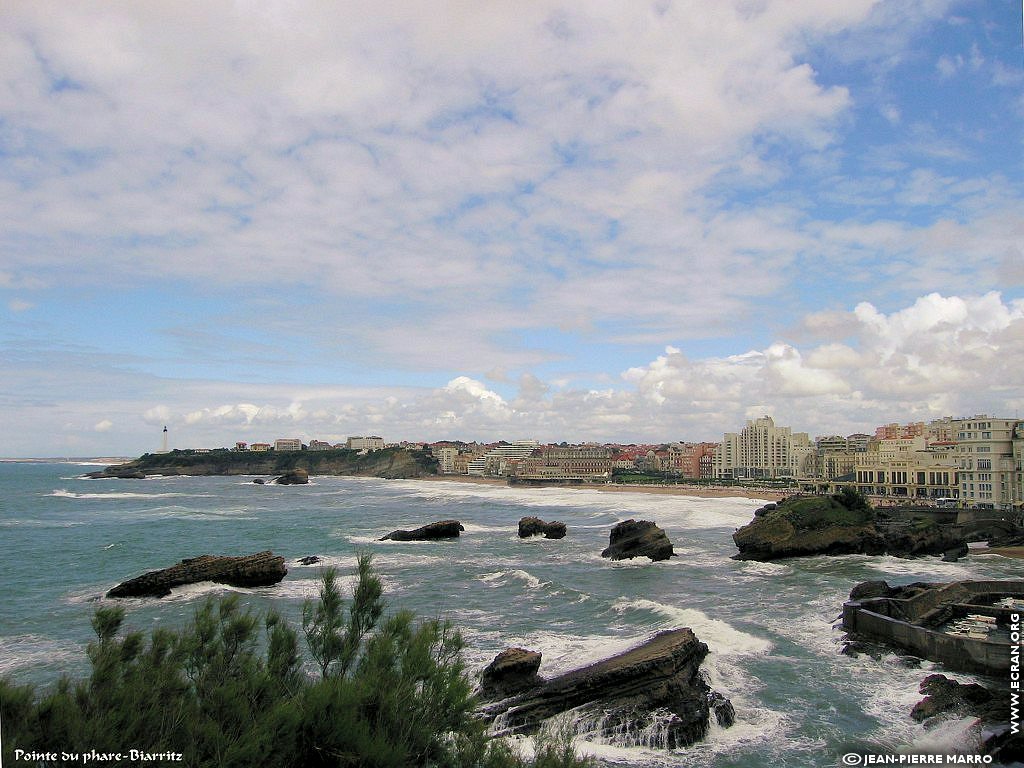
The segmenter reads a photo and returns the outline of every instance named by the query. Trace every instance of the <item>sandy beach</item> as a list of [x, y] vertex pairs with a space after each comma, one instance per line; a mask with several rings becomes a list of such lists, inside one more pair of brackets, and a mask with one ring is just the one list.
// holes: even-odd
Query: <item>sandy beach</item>
[[[554, 487], [570, 489], [617, 493], [641, 493], [708, 498], [744, 498], [756, 500], [776, 501], [797, 492], [778, 490], [680, 484], [668, 486], [636, 484], [595, 484], [561, 484], [549, 486], [512, 486], [518, 490], [528, 489], [532, 487]], [[462, 475], [437, 475], [418, 478], [430, 482], [453, 482], [503, 487], [509, 487], [505, 479]]]

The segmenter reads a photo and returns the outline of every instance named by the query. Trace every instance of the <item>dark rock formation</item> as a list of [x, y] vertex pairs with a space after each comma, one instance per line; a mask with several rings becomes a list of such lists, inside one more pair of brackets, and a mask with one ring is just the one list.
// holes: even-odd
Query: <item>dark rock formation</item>
[[504, 698], [538, 686], [543, 682], [538, 673], [542, 658], [540, 653], [520, 648], [503, 649], [481, 673], [481, 685], [480, 696], [482, 700], [492, 701]]
[[542, 534], [545, 538], [554, 539], [561, 539], [566, 535], [567, 529], [565, 523], [558, 521], [546, 522], [536, 517], [527, 516], [520, 519], [518, 526], [518, 534], [520, 538], [525, 538]]
[[146, 473], [140, 470], [131, 468], [109, 467], [102, 470], [86, 473], [85, 477], [93, 479], [146, 479]]
[[252, 481], [253, 484], [263, 485], [265, 484], [265, 480], [258, 478]]
[[320, 557], [316, 555], [310, 555], [299, 558], [298, 562], [302, 565], [306, 565], [306, 566], [318, 564], [322, 561]]
[[283, 557], [275, 556], [270, 550], [255, 554], [237, 557], [204, 555], [183, 560], [178, 564], [162, 570], [152, 571], [118, 585], [107, 593], [107, 597], [163, 597], [169, 594], [173, 587], [206, 581], [241, 587], [269, 586], [280, 582], [287, 573]]
[[830, 497], [789, 497], [776, 505], [775, 509], [766, 511], [734, 534], [733, 539], [740, 551], [735, 560], [769, 560], [786, 557], [820, 554], [849, 554], [856, 553], [881, 554], [885, 548], [883, 539], [874, 526], [874, 516], [869, 508], [850, 509]]
[[672, 544], [663, 530], [652, 521], [638, 521], [631, 519], [616, 524], [610, 534], [609, 545], [600, 555], [613, 560], [630, 559], [643, 556], [649, 557], [653, 561], [665, 560], [674, 556]]
[[920, 692], [928, 695], [913, 707], [910, 717], [919, 723], [937, 715], [947, 713], [955, 713], [962, 716], [973, 716], [988, 719], [1005, 717], [1008, 712], [1008, 698], [999, 696], [983, 686], [976, 683], [964, 684], [948, 678], [941, 674], [933, 674], [925, 678], [920, 685]]
[[722, 725], [728, 724], [735, 716], [728, 700], [712, 691], [700, 672], [700, 665], [708, 652], [707, 646], [696, 638], [689, 628], [661, 632], [642, 645], [617, 656], [545, 681], [531, 690], [484, 707], [481, 712], [489, 720], [502, 715], [503, 735], [534, 732], [544, 720], [571, 709], [583, 708], [582, 715], [591, 719], [604, 736], [636, 735], [656, 722], [664, 729], [663, 746], [672, 749], [692, 744], [706, 735], [712, 710]]
[[927, 696], [915, 705], [910, 715], [916, 722], [923, 722], [938, 715], [946, 714], [979, 718], [981, 726], [979, 751], [981, 755], [991, 755], [996, 764], [1017, 764], [1024, 760], [1024, 733], [1013, 734], [1008, 719], [1010, 712], [1010, 693], [1005, 690], [993, 690], [975, 683], [963, 684], [939, 674], [934, 674], [924, 678], [919, 690]]
[[955, 550], [962, 556], [968, 553], [967, 543], [960, 534], [943, 525], [929, 521], [919, 521], [906, 527], [900, 528], [891, 528], [885, 532], [886, 552], [891, 555], [905, 558], [929, 555], [942, 555], [951, 550]]
[[300, 468], [296, 468], [286, 472], [274, 480], [274, 483], [278, 485], [289, 485], [308, 484], [309, 480], [308, 470]]
[[885, 580], [873, 580], [860, 583], [851, 590], [850, 595], [850, 600], [862, 600], [879, 597], [891, 597], [894, 591]]
[[793, 496], [780, 502], [772, 509], [767, 505], [756, 512], [752, 521], [732, 534], [740, 553], [733, 558], [740, 560], [769, 560], [798, 556], [860, 554], [876, 555], [889, 554], [900, 557], [915, 557], [925, 555], [940, 555], [954, 549], [966, 554], [966, 542], [951, 529], [932, 521], [916, 520], [906, 523], [884, 522], [858, 493], [845, 492], [831, 497]]
[[465, 530], [458, 520], [445, 520], [431, 523], [413, 530], [396, 530], [384, 536], [379, 540], [407, 541], [430, 540], [459, 537], [461, 531]]

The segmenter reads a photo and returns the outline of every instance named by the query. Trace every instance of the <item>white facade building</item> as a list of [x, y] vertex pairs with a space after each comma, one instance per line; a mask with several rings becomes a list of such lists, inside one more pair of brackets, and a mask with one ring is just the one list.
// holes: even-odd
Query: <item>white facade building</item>
[[748, 420], [746, 427], [739, 433], [726, 433], [721, 444], [716, 450], [714, 456], [714, 476], [723, 479], [758, 479], [795, 478], [802, 468], [814, 455], [815, 449], [807, 433], [793, 433], [790, 427], [776, 426], [771, 417], [765, 416], [755, 420]]
[[359, 450], [382, 450], [385, 446], [383, 438], [378, 436], [356, 436], [354, 437], [348, 437], [346, 445], [348, 449]]

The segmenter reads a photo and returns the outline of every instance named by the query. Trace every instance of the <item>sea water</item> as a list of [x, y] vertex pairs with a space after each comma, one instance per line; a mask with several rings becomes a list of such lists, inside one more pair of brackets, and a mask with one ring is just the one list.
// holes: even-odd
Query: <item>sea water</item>
[[[440, 481], [397, 481], [317, 476], [306, 486], [257, 485], [248, 477], [155, 477], [144, 480], [88, 480], [80, 476], [90, 468], [74, 464], [0, 463], [0, 528], [3, 544], [4, 601], [0, 601], [0, 672], [20, 682], [50, 683], [62, 673], [84, 675], [91, 616], [106, 590], [122, 580], [202, 554], [245, 554], [269, 549], [285, 557], [290, 571], [279, 585], [254, 590], [204, 584], [178, 588], [167, 599], [124, 599], [127, 627], [143, 630], [186, 623], [205, 596], [233, 591], [255, 610], [273, 607], [298, 625], [304, 600], [317, 598], [319, 566], [300, 566], [298, 558], [315, 554], [350, 577], [358, 553], [369, 552], [384, 583], [388, 608], [453, 620], [468, 642], [466, 661], [475, 673], [503, 648], [514, 645], [542, 652], [542, 676], [560, 673], [624, 650], [665, 629], [687, 626], [711, 649], [704, 666], [712, 686], [733, 701], [738, 719], [731, 729], [713, 726], [705, 742], [673, 753], [656, 749], [658, 733], [609, 744], [577, 724], [579, 749], [609, 764], [703, 766], [835, 766], [843, 754], [967, 748], [966, 721], [953, 720], [929, 729], [909, 719], [921, 680], [939, 665], [909, 668], [893, 653], [880, 659], [844, 657], [837, 620], [850, 589], [861, 580], [886, 579], [891, 583], [1020, 577], [1020, 561], [976, 554], [958, 563], [863, 556], [814, 557], [771, 563], [737, 562], [731, 536], [763, 502], [741, 498], [708, 498], [552, 488], [519, 488]], [[600, 556], [614, 523], [630, 518], [654, 520], [668, 533], [678, 556], [666, 562], [604, 560]], [[457, 541], [380, 542], [385, 533], [442, 519], [460, 519], [466, 530]], [[518, 539], [517, 522], [526, 514], [567, 523], [568, 535], [562, 540]]]

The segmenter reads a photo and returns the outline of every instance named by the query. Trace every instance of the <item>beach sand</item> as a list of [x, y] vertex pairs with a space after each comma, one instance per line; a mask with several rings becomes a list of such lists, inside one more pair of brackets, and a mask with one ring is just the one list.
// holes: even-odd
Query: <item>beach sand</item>
[[[652, 494], [709, 498], [744, 498], [756, 500], [776, 501], [798, 492], [766, 489], [741, 488], [722, 486], [683, 485], [659, 486], [639, 484], [595, 484], [560, 484], [549, 486], [530, 486], [526, 485], [510, 486], [518, 490], [529, 489], [535, 487], [555, 487], [569, 489], [617, 493], [648, 493]], [[503, 487], [509, 487], [505, 479], [462, 475], [437, 475], [423, 477], [418, 479], [433, 482], [439, 481], [464, 483]]]

